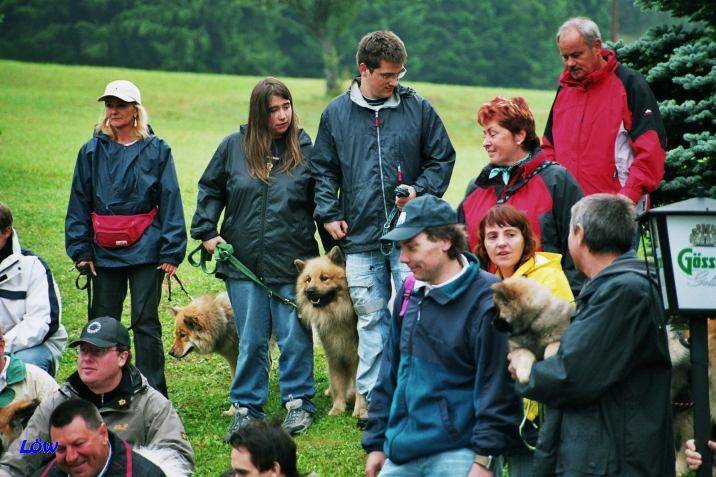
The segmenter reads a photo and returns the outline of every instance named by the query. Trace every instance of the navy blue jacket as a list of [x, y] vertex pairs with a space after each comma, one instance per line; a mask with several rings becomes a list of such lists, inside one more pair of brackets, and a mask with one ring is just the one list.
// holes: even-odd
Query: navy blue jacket
[[398, 315], [402, 300], [396, 299], [389, 340], [384, 349], [378, 381], [371, 395], [368, 425], [363, 435], [362, 445], [367, 452], [382, 450], [394, 462], [400, 464], [436, 453], [468, 447], [480, 455], [500, 455], [513, 445], [522, 413], [521, 402], [507, 371], [506, 358], [508, 351], [507, 336], [495, 330], [491, 321], [499, 314], [493, 303], [490, 286], [499, 280], [494, 276], [480, 269], [474, 257], [469, 256], [470, 264], [464, 274], [453, 282], [432, 290], [424, 297], [422, 288], [414, 290], [401, 325]]
[[[74, 261], [93, 259], [96, 266], [114, 268], [144, 264], [165, 263], [179, 265], [184, 258], [187, 240], [183, 208], [175, 169], [170, 147], [159, 137], [152, 135], [125, 149], [103, 133], [96, 133], [79, 151], [75, 167], [65, 224], [65, 242], [67, 254]], [[127, 248], [103, 248], [95, 242], [90, 213], [95, 212], [101, 215], [131, 215], [149, 212], [155, 205], [159, 208], [157, 216], [138, 241]]]
[[418, 195], [431, 194], [441, 198], [448, 186], [455, 160], [455, 152], [441, 120], [429, 102], [410, 88], [399, 86], [391, 97], [381, 107], [374, 107], [365, 102], [355, 81], [350, 90], [331, 101], [322, 114], [310, 168], [315, 180], [315, 221], [322, 224], [344, 219], [348, 224], [348, 234], [340, 243], [345, 253], [354, 253], [379, 249], [383, 226], [395, 202], [394, 188], [398, 185], [398, 166], [404, 175], [402, 183], [414, 186]]

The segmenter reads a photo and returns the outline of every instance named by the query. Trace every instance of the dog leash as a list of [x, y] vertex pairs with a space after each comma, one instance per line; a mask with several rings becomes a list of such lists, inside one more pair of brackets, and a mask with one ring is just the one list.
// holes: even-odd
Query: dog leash
[[[78, 290], [86, 290], [87, 296], [87, 319], [89, 322], [92, 318], [92, 276], [88, 266], [80, 270], [78, 268], [78, 274], [75, 280], [75, 285]], [[85, 281], [84, 285], [80, 285], [80, 281], [83, 276], [85, 276]]]
[[171, 277], [167, 275], [166, 278], [167, 281], [168, 295], [167, 299], [170, 303], [172, 300], [172, 282], [171, 278], [173, 277], [181, 289], [186, 295], [189, 298], [190, 302], [193, 298], [188, 292], [181, 281], [176, 273], [171, 276]]
[[[256, 284], [265, 290], [270, 297], [275, 299], [286, 305], [297, 308], [296, 303], [292, 300], [287, 298], [276, 292], [266, 284], [245, 265], [234, 256], [233, 245], [226, 243], [219, 243], [215, 249], [216, 262], [226, 262], [228, 263]], [[216, 265], [213, 270], [209, 270], [207, 266], [207, 262], [211, 261], [212, 255], [201, 245], [200, 245], [188, 255], [187, 259], [192, 266], [201, 268], [204, 273], [211, 274], [216, 274]], [[196, 260], [195, 256], [197, 252], [201, 253], [199, 261]]]

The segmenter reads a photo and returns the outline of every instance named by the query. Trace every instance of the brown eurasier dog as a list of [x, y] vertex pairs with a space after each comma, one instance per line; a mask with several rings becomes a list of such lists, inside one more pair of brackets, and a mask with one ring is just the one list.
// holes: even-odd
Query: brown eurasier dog
[[494, 301], [499, 310], [500, 317], [494, 320], [494, 326], [501, 331], [508, 332], [511, 352], [513, 356], [512, 363], [516, 371], [517, 378], [522, 384], [528, 381], [531, 368], [534, 361], [549, 357], [557, 352], [561, 335], [569, 325], [574, 309], [573, 305], [553, 295], [549, 289], [534, 281], [524, 277], [516, 277], [506, 279], [493, 285]]
[[358, 343], [357, 326], [357, 318], [348, 292], [343, 255], [338, 247], [333, 247], [328, 254], [307, 261], [295, 260], [295, 264], [299, 271], [296, 287], [296, 299], [300, 317], [317, 332], [326, 355], [330, 384], [326, 394], [331, 395], [333, 402], [329, 415], [335, 415], [345, 412], [347, 401], [354, 400], [353, 416], [366, 417], [366, 402], [362, 395], [355, 391], [355, 380], [358, 361], [357, 347]]
[[23, 400], [12, 403], [0, 409], [0, 454], [1, 456], [4, 452], [21, 433], [37, 407], [41, 402], [36, 399], [31, 400]]

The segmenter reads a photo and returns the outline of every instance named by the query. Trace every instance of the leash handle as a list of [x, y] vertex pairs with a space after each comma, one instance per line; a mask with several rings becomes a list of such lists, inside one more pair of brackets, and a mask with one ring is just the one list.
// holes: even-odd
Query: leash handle
[[[78, 270], [78, 274], [75, 280], [75, 285], [78, 290], [87, 290], [87, 319], [89, 322], [92, 318], [92, 275], [88, 267]], [[86, 278], [84, 285], [80, 285], [81, 276], [85, 276]]]
[[[199, 268], [205, 273], [211, 275], [216, 274], [216, 265], [213, 270], [209, 270], [206, 263], [212, 261], [212, 255], [204, 248], [202, 244], [199, 244], [195, 249], [191, 251], [187, 257], [187, 260], [191, 266]], [[200, 257], [198, 261], [196, 258], [196, 254], [200, 252]], [[216, 246], [218, 250], [218, 248], [220, 244]]]

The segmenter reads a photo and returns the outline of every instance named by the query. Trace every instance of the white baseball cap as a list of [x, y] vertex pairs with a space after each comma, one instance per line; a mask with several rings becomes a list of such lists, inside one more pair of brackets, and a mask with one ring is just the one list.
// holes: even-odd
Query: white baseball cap
[[115, 97], [127, 102], [131, 102], [141, 104], [141, 97], [139, 89], [131, 82], [126, 80], [116, 80], [107, 84], [103, 95], [98, 98], [98, 101], [102, 101], [109, 97]]

